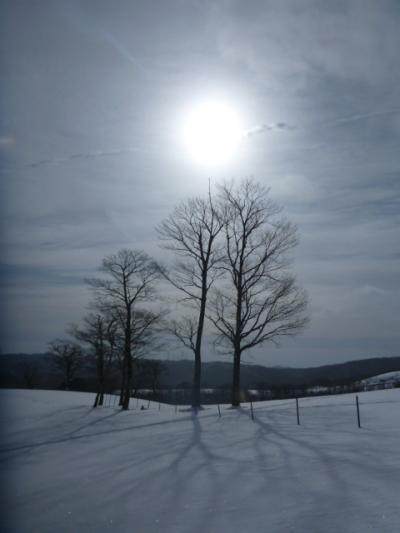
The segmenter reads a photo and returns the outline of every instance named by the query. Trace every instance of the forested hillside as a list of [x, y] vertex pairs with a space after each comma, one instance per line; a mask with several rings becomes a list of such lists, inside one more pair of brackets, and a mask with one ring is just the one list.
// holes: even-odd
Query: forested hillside
[[[351, 361], [346, 363], [305, 368], [264, 367], [266, 366], [243, 364], [241, 382], [243, 388], [296, 387], [304, 387], [316, 385], [342, 385], [380, 374], [400, 370], [400, 357], [384, 357]], [[45, 354], [5, 354], [0, 356], [0, 387], [36, 388], [60, 388], [62, 384], [62, 377], [57, 372]], [[160, 360], [161, 368], [159, 383], [161, 388], [190, 387], [193, 370], [193, 362], [188, 360], [180, 360], [172, 361]], [[202, 384], [203, 388], [230, 387], [232, 371], [232, 364], [228, 362], [209, 362], [203, 364], [203, 375]], [[76, 390], [91, 390], [95, 382], [95, 374], [93, 366], [89, 365], [77, 374], [72, 387]], [[136, 383], [138, 387], [150, 387], [147, 376], [142, 373], [143, 378], [141, 383]], [[146, 360], [141, 360], [141, 365], [146, 367]]]

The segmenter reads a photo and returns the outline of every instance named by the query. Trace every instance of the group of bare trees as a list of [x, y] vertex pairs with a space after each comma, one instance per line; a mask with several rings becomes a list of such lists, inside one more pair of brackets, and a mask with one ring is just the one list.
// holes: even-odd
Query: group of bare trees
[[[69, 331], [74, 338], [89, 349], [89, 353], [95, 360], [97, 379], [97, 390], [94, 406], [103, 405], [106, 381], [113, 364], [119, 367], [121, 379], [120, 386], [120, 404], [123, 409], [128, 409], [133, 385], [132, 381], [135, 362], [154, 345], [162, 316], [162, 311], [153, 311], [143, 306], [155, 299], [155, 283], [161, 276], [161, 269], [148, 255], [141, 251], [123, 249], [115, 254], [104, 258], [100, 270], [101, 276], [85, 280], [92, 291], [91, 311], [83, 320], [81, 326], [72, 326]], [[57, 341], [50, 344], [50, 356], [62, 366], [64, 361], [59, 356], [60, 350], [66, 352], [79, 363], [74, 343], [63, 341]], [[63, 365], [64, 375], [67, 367]]]
[[[306, 293], [296, 285], [295, 278], [290, 272], [290, 253], [297, 243], [297, 228], [282, 216], [280, 208], [270, 199], [268, 190], [254, 180], [243, 180], [239, 184], [231, 183], [220, 186], [215, 195], [209, 192], [207, 197], [191, 199], [178, 205], [173, 211], [157, 228], [162, 247], [174, 253], [175, 260], [170, 268], [162, 267], [142, 251], [122, 250], [104, 259], [100, 270], [102, 275], [86, 280], [93, 293], [92, 312], [85, 317], [81, 326], [75, 326], [70, 330], [75, 340], [89, 347], [96, 360], [98, 388], [94, 406], [102, 405], [105, 388], [105, 377], [114, 361], [118, 362], [121, 378], [120, 406], [128, 410], [132, 390], [135, 361], [156, 347], [156, 343], [166, 339], [167, 332], [172, 333], [194, 356], [192, 407], [200, 407], [202, 343], [205, 332], [214, 336], [216, 344], [233, 357], [232, 406], [240, 406], [240, 364], [242, 355], [245, 351], [269, 341], [277, 342], [281, 337], [298, 333], [306, 324]], [[154, 301], [158, 299], [157, 284], [162, 280], [167, 281], [174, 290], [174, 298], [181, 304], [174, 318], [166, 320], [165, 312]], [[64, 347], [78, 358], [77, 344], [56, 342], [51, 345], [51, 353], [61, 361]]]
[[97, 381], [97, 389], [94, 406], [103, 405], [106, 388], [106, 378], [110, 375], [117, 353], [118, 323], [116, 317], [107, 312], [101, 312], [101, 309], [97, 309], [84, 317], [81, 326], [74, 325], [70, 328], [70, 332], [74, 338], [85, 346], [90, 347], [95, 362]]
[[121, 250], [117, 254], [104, 258], [101, 270], [107, 276], [88, 279], [87, 282], [93, 291], [97, 308], [102, 312], [113, 318], [120, 331], [121, 381], [121, 390], [120, 403], [123, 409], [128, 409], [132, 388], [133, 360], [138, 357], [144, 349], [148, 349], [150, 344], [154, 337], [154, 329], [160, 318], [160, 312], [154, 312], [140, 307], [143, 302], [147, 303], [155, 298], [155, 281], [160, 278], [160, 268], [148, 255], [141, 251]]
[[250, 180], [243, 180], [238, 184], [232, 183], [221, 186], [213, 199], [210, 191], [207, 199], [194, 199], [181, 204], [157, 229], [165, 247], [176, 253], [177, 260], [171, 272], [163, 274], [183, 295], [183, 302], [196, 311], [189, 316], [185, 315], [173, 323], [172, 331], [181, 342], [195, 354], [192, 407], [200, 407], [201, 365], [201, 348], [206, 318], [216, 334], [216, 342], [233, 356], [232, 406], [240, 406], [240, 363], [243, 352], [269, 341], [277, 342], [279, 338], [298, 333], [307, 323], [305, 312], [307, 300], [305, 292], [296, 285], [295, 278], [289, 271], [291, 250], [297, 245], [297, 228], [281, 215], [281, 208], [270, 199], [268, 190], [260, 184]]

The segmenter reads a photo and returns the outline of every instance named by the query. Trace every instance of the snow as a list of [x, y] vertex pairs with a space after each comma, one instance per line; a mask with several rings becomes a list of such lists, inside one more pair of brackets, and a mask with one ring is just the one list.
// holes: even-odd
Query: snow
[[400, 384], [400, 371], [393, 371], [387, 373], [376, 375], [372, 377], [362, 380], [361, 383], [368, 385], [377, 385], [386, 382], [399, 382]]
[[216, 406], [207, 406], [196, 415], [187, 410], [151, 403], [149, 409], [139, 410], [142, 403], [146, 408], [149, 402], [132, 403], [133, 409], [127, 412], [111, 407], [91, 410], [93, 395], [81, 393], [46, 391], [0, 390], [2, 439], [1, 454], [3, 487], [1, 532], [68, 532], [201, 533], [291, 532], [355, 533], [368, 532], [391, 533], [398, 531], [400, 519], [400, 389], [359, 393], [362, 429], [357, 427], [354, 395], [316, 397], [300, 399], [300, 427], [296, 422], [295, 400], [255, 403], [255, 420], [251, 419], [249, 405], [235, 411], [223, 405], [220, 418]]

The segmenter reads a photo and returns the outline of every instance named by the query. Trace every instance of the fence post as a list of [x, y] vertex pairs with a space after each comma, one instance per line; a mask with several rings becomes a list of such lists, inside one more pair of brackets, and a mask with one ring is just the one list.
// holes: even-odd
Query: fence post
[[221, 417], [220, 405], [218, 404], [217, 403], [219, 417]]
[[296, 409], [297, 421], [297, 425], [301, 425], [300, 424], [299, 407], [298, 398], [296, 398]]
[[150, 405], [150, 398], [148, 401], [147, 409], [149, 409]]
[[254, 415], [253, 404], [251, 400], [250, 399], [251, 413], [251, 417], [254, 422]]
[[159, 402], [158, 406], [158, 410], [160, 410], [161, 407], [161, 403]]
[[175, 414], [177, 414], [177, 404], [175, 404]]
[[356, 395], [356, 402], [357, 416], [358, 428], [361, 428], [360, 418], [360, 414], [359, 403], [358, 395]]

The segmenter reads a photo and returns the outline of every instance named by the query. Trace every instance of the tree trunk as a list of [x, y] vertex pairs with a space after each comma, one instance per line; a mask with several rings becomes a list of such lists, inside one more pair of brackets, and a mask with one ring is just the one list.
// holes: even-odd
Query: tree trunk
[[241, 329], [242, 307], [242, 275], [240, 270], [238, 277], [237, 293], [236, 314], [235, 334], [234, 343], [233, 377], [232, 388], [232, 407], [240, 407], [240, 368], [241, 346]]
[[240, 351], [235, 347], [234, 359], [233, 366], [233, 370], [232, 393], [232, 407], [239, 407], [240, 405]]
[[124, 392], [125, 388], [126, 374], [126, 369], [125, 360], [124, 358], [122, 362], [121, 373], [121, 382], [120, 389], [119, 406], [122, 406], [123, 404]]
[[202, 297], [197, 331], [195, 351], [194, 373], [193, 378], [192, 401], [192, 407], [198, 409], [201, 405], [201, 348], [202, 338], [204, 326], [205, 312], [206, 302], [206, 279], [203, 279]]
[[129, 403], [131, 391], [132, 371], [131, 348], [131, 336], [132, 332], [131, 315], [131, 307], [127, 304], [127, 311], [125, 328], [124, 351], [124, 356], [125, 378], [124, 389], [122, 395], [122, 410], [129, 410]]
[[132, 361], [129, 353], [129, 357], [126, 362], [126, 372], [125, 385], [122, 404], [122, 408], [125, 410], [129, 410], [129, 404], [131, 393], [132, 371]]
[[97, 405], [102, 406], [104, 399], [104, 363], [103, 346], [101, 342], [100, 350], [97, 355], [97, 370], [98, 384]]
[[99, 392], [96, 393], [96, 394], [94, 403], [93, 408], [96, 408], [98, 406], [99, 402]]
[[192, 408], [199, 408], [201, 404], [201, 361], [200, 354], [196, 352], [195, 354], [194, 371], [193, 381], [192, 400]]

